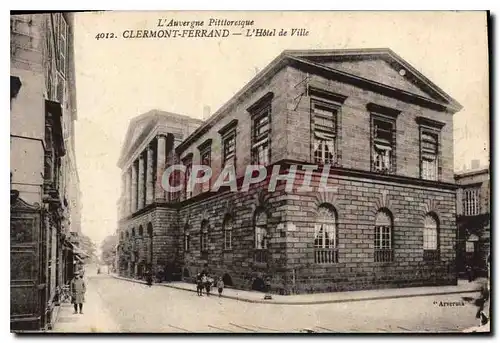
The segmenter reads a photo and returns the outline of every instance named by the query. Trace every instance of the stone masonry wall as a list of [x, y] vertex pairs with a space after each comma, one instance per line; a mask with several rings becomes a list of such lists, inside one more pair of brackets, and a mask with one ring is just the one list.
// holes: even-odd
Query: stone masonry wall
[[[456, 284], [455, 255], [456, 224], [455, 219], [455, 191], [350, 176], [330, 175], [328, 186], [334, 188], [334, 192], [323, 192], [293, 193], [286, 196], [285, 217], [287, 232], [287, 263], [292, 275], [288, 275], [289, 283], [286, 288], [291, 293], [307, 293], [407, 286], [440, 285]], [[337, 213], [338, 246], [339, 252], [338, 263], [327, 265], [314, 264], [314, 226], [317, 208], [322, 204], [329, 204], [334, 207]], [[394, 217], [393, 237], [394, 262], [374, 262], [374, 233], [375, 215], [380, 208], [388, 209]], [[435, 213], [439, 219], [439, 242], [440, 258], [436, 262], [423, 261], [423, 220], [426, 213]], [[319, 174], [313, 178], [312, 188], [315, 188], [319, 181]]]

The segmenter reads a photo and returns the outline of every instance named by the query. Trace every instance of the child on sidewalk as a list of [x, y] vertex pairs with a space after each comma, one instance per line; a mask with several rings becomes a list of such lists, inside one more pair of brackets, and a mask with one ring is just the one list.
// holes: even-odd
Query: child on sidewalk
[[219, 276], [218, 282], [217, 280], [217, 285], [219, 296], [220, 297], [221, 297], [224, 287], [224, 283], [221, 276], [220, 278]]

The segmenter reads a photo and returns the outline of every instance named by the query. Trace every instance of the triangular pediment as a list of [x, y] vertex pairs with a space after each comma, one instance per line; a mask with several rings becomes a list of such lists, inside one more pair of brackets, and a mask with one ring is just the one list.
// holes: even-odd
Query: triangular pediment
[[461, 109], [461, 105], [452, 98], [408, 63], [396, 54], [391, 49], [359, 49], [355, 50], [315, 50], [293, 51], [286, 51], [285, 54], [293, 57], [360, 78], [372, 81], [382, 85], [437, 102], [450, 107], [457, 111]]
[[124, 159], [129, 155], [133, 153], [134, 149], [140, 145], [143, 141], [147, 137], [157, 124], [158, 119], [154, 112], [151, 111], [132, 119], [130, 123], [125, 137], [124, 142], [120, 156], [120, 161]]

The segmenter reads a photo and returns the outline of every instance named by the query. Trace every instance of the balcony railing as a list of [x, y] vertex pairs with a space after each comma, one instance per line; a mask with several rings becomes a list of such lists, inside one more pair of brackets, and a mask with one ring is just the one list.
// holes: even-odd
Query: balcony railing
[[393, 250], [391, 249], [375, 249], [375, 253], [374, 258], [375, 262], [392, 262], [393, 260]]
[[315, 263], [320, 264], [330, 264], [337, 263], [338, 261], [338, 249], [322, 248], [316, 248], [314, 252]]
[[256, 249], [254, 255], [254, 261], [257, 263], [267, 263], [268, 261], [268, 250], [266, 249]]

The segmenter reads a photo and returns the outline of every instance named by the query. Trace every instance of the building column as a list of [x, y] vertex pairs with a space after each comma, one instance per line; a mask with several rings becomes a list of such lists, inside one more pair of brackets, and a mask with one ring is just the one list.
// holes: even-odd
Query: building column
[[165, 195], [166, 193], [162, 185], [163, 172], [164, 172], [166, 164], [166, 136], [160, 134], [157, 138], [157, 151], [156, 170], [157, 178], [155, 196], [155, 200], [156, 202], [165, 200]]
[[127, 168], [125, 175], [125, 188], [124, 192], [125, 200], [125, 214], [127, 215], [131, 214], [132, 210], [131, 203], [131, 170]]
[[138, 184], [138, 209], [142, 209], [144, 206], [144, 192], [145, 172], [145, 166], [144, 155], [145, 154], [141, 153], [139, 158], [139, 162], [138, 179], [139, 179]]
[[131, 213], [133, 213], [138, 210], [137, 209], [138, 200], [137, 197], [137, 192], [138, 188], [137, 181], [137, 170], [136, 163], [135, 160], [132, 164], [132, 169], [131, 174], [132, 172], [131, 189], [131, 200], [132, 198], [131, 205]]
[[147, 157], [146, 178], [146, 205], [153, 203], [154, 199], [154, 187], [153, 180], [154, 176], [153, 161], [153, 153], [154, 153], [153, 149], [151, 145], [148, 145], [147, 152]]

